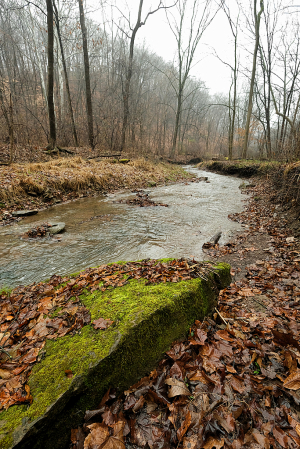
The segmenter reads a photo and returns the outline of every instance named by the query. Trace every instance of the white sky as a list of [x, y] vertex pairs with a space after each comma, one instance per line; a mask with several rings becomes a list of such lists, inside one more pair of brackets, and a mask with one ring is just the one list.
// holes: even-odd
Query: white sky
[[[230, 75], [230, 69], [220, 62], [217, 57], [212, 55], [214, 48], [222, 59], [230, 62], [232, 55], [230, 41], [232, 41], [232, 36], [224, 13], [220, 11], [211, 24], [205, 31], [197, 49], [196, 55], [194, 61], [194, 67], [192, 71], [192, 75], [204, 81], [212, 94], [222, 92], [227, 94], [229, 89], [231, 80]], [[164, 12], [161, 11], [150, 17], [146, 25], [139, 30], [139, 42], [145, 41], [148, 47], [167, 61], [172, 61], [176, 50], [176, 42], [167, 22]]]
[[[213, 21], [205, 31], [198, 46], [194, 61], [194, 66], [191, 72], [192, 76], [204, 81], [211, 94], [220, 93], [227, 95], [231, 84], [231, 70], [214, 56], [214, 51], [224, 61], [231, 64], [233, 60], [233, 37], [226, 17], [223, 11], [219, 11]], [[176, 44], [175, 39], [169, 27], [166, 17], [165, 12], [161, 10], [150, 16], [145, 26], [143, 26], [138, 30], [136, 43], [139, 44], [145, 43], [148, 48], [163, 58], [167, 61], [172, 61], [176, 52]], [[239, 30], [239, 42], [245, 46], [244, 50], [241, 50], [243, 65], [250, 68], [252, 63], [251, 52], [252, 52], [254, 43], [248, 38], [249, 34], [245, 26], [243, 26], [244, 34]], [[128, 17], [128, 11], [130, 11], [132, 26], [136, 20], [140, 0], [114, 0], [119, 9], [124, 15]], [[156, 8], [160, 0], [144, 0], [143, 13], [143, 18], [149, 10]], [[234, 18], [238, 11], [236, 0], [226, 0], [230, 6], [232, 19]], [[248, 9], [253, 0], [240, 0], [242, 10]], [[94, 12], [90, 17], [94, 20], [99, 21], [100, 25], [103, 19], [100, 12], [98, 14]], [[88, 7], [97, 2], [99, 6], [100, 0], [86, 0]], [[283, 0], [283, 4], [298, 4], [296, 0]], [[115, 10], [114, 15], [116, 21], [121, 14]], [[273, 0], [265, 0], [265, 5], [272, 4]], [[174, 0], [165, 0], [168, 5], [172, 4]], [[192, 6], [194, 0], [188, 0], [188, 5]], [[297, 10], [297, 8], [290, 8], [291, 12]], [[239, 20], [244, 21], [242, 13]], [[108, 8], [106, 14], [109, 14], [110, 7]], [[200, 0], [200, 4], [206, 1]], [[170, 11], [175, 11], [174, 7]]]

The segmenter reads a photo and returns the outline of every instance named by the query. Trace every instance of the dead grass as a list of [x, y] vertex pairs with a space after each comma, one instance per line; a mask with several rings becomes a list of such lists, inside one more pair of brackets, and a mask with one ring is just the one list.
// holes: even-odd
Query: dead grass
[[27, 168], [29, 172], [46, 171], [55, 169], [60, 168], [76, 168], [74, 169], [80, 168], [81, 165], [89, 163], [82, 158], [83, 157], [77, 156], [73, 158], [61, 158], [54, 160], [53, 160], [46, 162], [33, 163], [27, 164]]
[[7, 210], [12, 203], [21, 201], [25, 199], [31, 203], [45, 200], [54, 197], [64, 201], [66, 195], [74, 197], [84, 194], [92, 194], [96, 192], [111, 191], [124, 188], [139, 188], [148, 187], [150, 181], [159, 184], [172, 181], [179, 181], [192, 177], [181, 168], [170, 164], [149, 161], [142, 158], [136, 159], [127, 164], [115, 163], [107, 161], [96, 162], [92, 160], [85, 160], [79, 156], [71, 158], [61, 158], [45, 162], [22, 164], [15, 164], [9, 167], [2, 167], [0, 171], [0, 202], [5, 204], [0, 206]]
[[296, 161], [298, 162], [292, 163], [287, 165], [284, 171], [284, 176], [286, 177], [289, 173], [295, 169], [296, 169], [300, 167], [300, 161]]

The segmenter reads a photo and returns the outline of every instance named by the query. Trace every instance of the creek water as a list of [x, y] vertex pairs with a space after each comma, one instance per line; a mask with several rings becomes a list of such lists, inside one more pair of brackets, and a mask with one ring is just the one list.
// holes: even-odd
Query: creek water
[[[239, 187], [241, 179], [205, 172], [189, 166], [185, 169], [199, 177], [207, 176], [210, 182], [178, 184], [145, 189], [149, 194], [149, 198], [156, 202], [168, 204], [170, 207], [139, 207], [118, 203], [118, 201], [136, 196], [128, 190], [121, 193], [82, 199], [54, 206], [34, 216], [28, 217], [13, 225], [0, 228], [0, 286], [9, 286], [24, 285], [46, 279], [55, 274], [65, 275], [88, 267], [121, 260], [137, 260], [145, 258], [194, 257], [198, 260], [203, 260], [202, 245], [218, 232], [222, 230], [222, 241], [227, 241], [233, 232], [240, 229], [240, 225], [228, 219], [228, 214], [243, 210], [243, 199]], [[60, 241], [54, 238], [35, 240], [24, 240], [19, 236], [31, 228], [46, 221], [51, 222], [66, 222], [66, 231], [60, 235]]]

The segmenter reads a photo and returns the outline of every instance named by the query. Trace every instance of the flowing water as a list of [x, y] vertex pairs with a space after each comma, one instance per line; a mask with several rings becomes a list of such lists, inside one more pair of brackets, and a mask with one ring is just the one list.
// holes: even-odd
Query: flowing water
[[[233, 232], [240, 229], [240, 224], [228, 220], [228, 214], [238, 212], [243, 209], [242, 195], [239, 189], [240, 179], [209, 173], [190, 167], [185, 167], [188, 171], [200, 176], [208, 176], [210, 182], [178, 184], [153, 188], [146, 190], [152, 200], [170, 205], [167, 207], [139, 207], [117, 203], [121, 199], [125, 199], [136, 196], [129, 191], [121, 193], [82, 199], [54, 206], [34, 216], [28, 217], [13, 225], [0, 228], [0, 286], [14, 286], [44, 280], [54, 274], [65, 275], [88, 267], [121, 260], [137, 260], [145, 258], [194, 257], [199, 260], [203, 259], [202, 245], [218, 232], [222, 230], [222, 241], [227, 240]], [[30, 228], [47, 221], [66, 223], [66, 231], [58, 239], [24, 240], [19, 237]]]

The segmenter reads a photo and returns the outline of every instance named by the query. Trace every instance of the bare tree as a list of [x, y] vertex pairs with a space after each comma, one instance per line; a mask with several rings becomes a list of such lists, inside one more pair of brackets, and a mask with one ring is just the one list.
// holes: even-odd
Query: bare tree
[[55, 21], [60, 48], [62, 62], [65, 80], [66, 86], [67, 95], [69, 110], [70, 115], [75, 146], [78, 146], [78, 140], [76, 128], [75, 123], [73, 110], [70, 90], [69, 81], [66, 64], [64, 53], [60, 28], [60, 21], [57, 7], [55, 3], [55, 0], [53, 0], [53, 5], [55, 16]]
[[[176, 84], [171, 83], [176, 94], [177, 101], [175, 117], [175, 123], [170, 156], [174, 158], [178, 137], [183, 103], [185, 99], [184, 94], [185, 85], [189, 76], [197, 47], [204, 32], [215, 16], [219, 8], [213, 14], [211, 10], [212, 0], [204, 0], [201, 12], [199, 6], [201, 1], [197, 0], [193, 0], [190, 17], [188, 17], [187, 7], [191, 3], [186, 0], [179, 0], [176, 7], [179, 18], [178, 20], [172, 15], [168, 14], [167, 16], [170, 28], [176, 40], [177, 48], [178, 76]], [[183, 36], [187, 31], [187, 43]], [[188, 29], [186, 25], [187, 20], [189, 22]]]
[[158, 11], [162, 9], [167, 9], [171, 8], [176, 4], [178, 0], [174, 4], [170, 6], [164, 6], [162, 0], [160, 0], [158, 6], [153, 10], [148, 11], [144, 19], [142, 21], [142, 14], [143, 4], [144, 0], [139, 0], [138, 16], [136, 22], [133, 28], [129, 25], [131, 32], [130, 34], [126, 33], [124, 29], [121, 31], [130, 39], [128, 64], [126, 74], [125, 84], [123, 94], [123, 122], [122, 129], [121, 144], [120, 148], [121, 152], [124, 150], [126, 141], [126, 133], [128, 124], [129, 112], [129, 106], [130, 86], [133, 70], [133, 64], [134, 50], [136, 35], [139, 29], [144, 25], [145, 25], [149, 17]]
[[[234, 60], [233, 65], [223, 61], [222, 62], [228, 66], [231, 70], [231, 76], [232, 82], [229, 90], [228, 115], [229, 120], [228, 135], [228, 156], [229, 160], [232, 160], [233, 154], [233, 145], [235, 129], [235, 124], [237, 108], [237, 84], [239, 68], [238, 53], [238, 39], [239, 17], [239, 13], [235, 22], [232, 19], [229, 7], [224, 3], [222, 6], [228, 21], [231, 31], [233, 38], [234, 56]], [[221, 59], [220, 57], [217, 58]]]
[[245, 131], [245, 137], [244, 141], [242, 157], [245, 158], [247, 157], [248, 142], [249, 138], [250, 122], [252, 113], [253, 103], [253, 95], [255, 79], [257, 60], [257, 55], [259, 46], [260, 30], [260, 26], [261, 16], [264, 10], [264, 1], [260, 0], [260, 9], [258, 13], [257, 8], [257, 0], [254, 0], [254, 21], [255, 43], [253, 57], [251, 77], [248, 101], [248, 107], [246, 124]]
[[47, 46], [48, 50], [48, 79], [47, 96], [48, 104], [49, 126], [50, 133], [49, 138], [49, 143], [47, 147], [48, 150], [54, 150], [56, 145], [56, 125], [54, 103], [54, 44], [53, 11], [52, 0], [46, 0], [47, 10], [47, 20], [48, 42]]
[[85, 18], [83, 4], [83, 0], [78, 0], [80, 16], [80, 21], [82, 36], [83, 47], [84, 65], [85, 78], [86, 98], [87, 119], [88, 123], [88, 137], [90, 146], [94, 149], [95, 144], [94, 140], [93, 117], [92, 98], [91, 94], [90, 71], [89, 56], [88, 52], [87, 35], [87, 31], [85, 23]]

